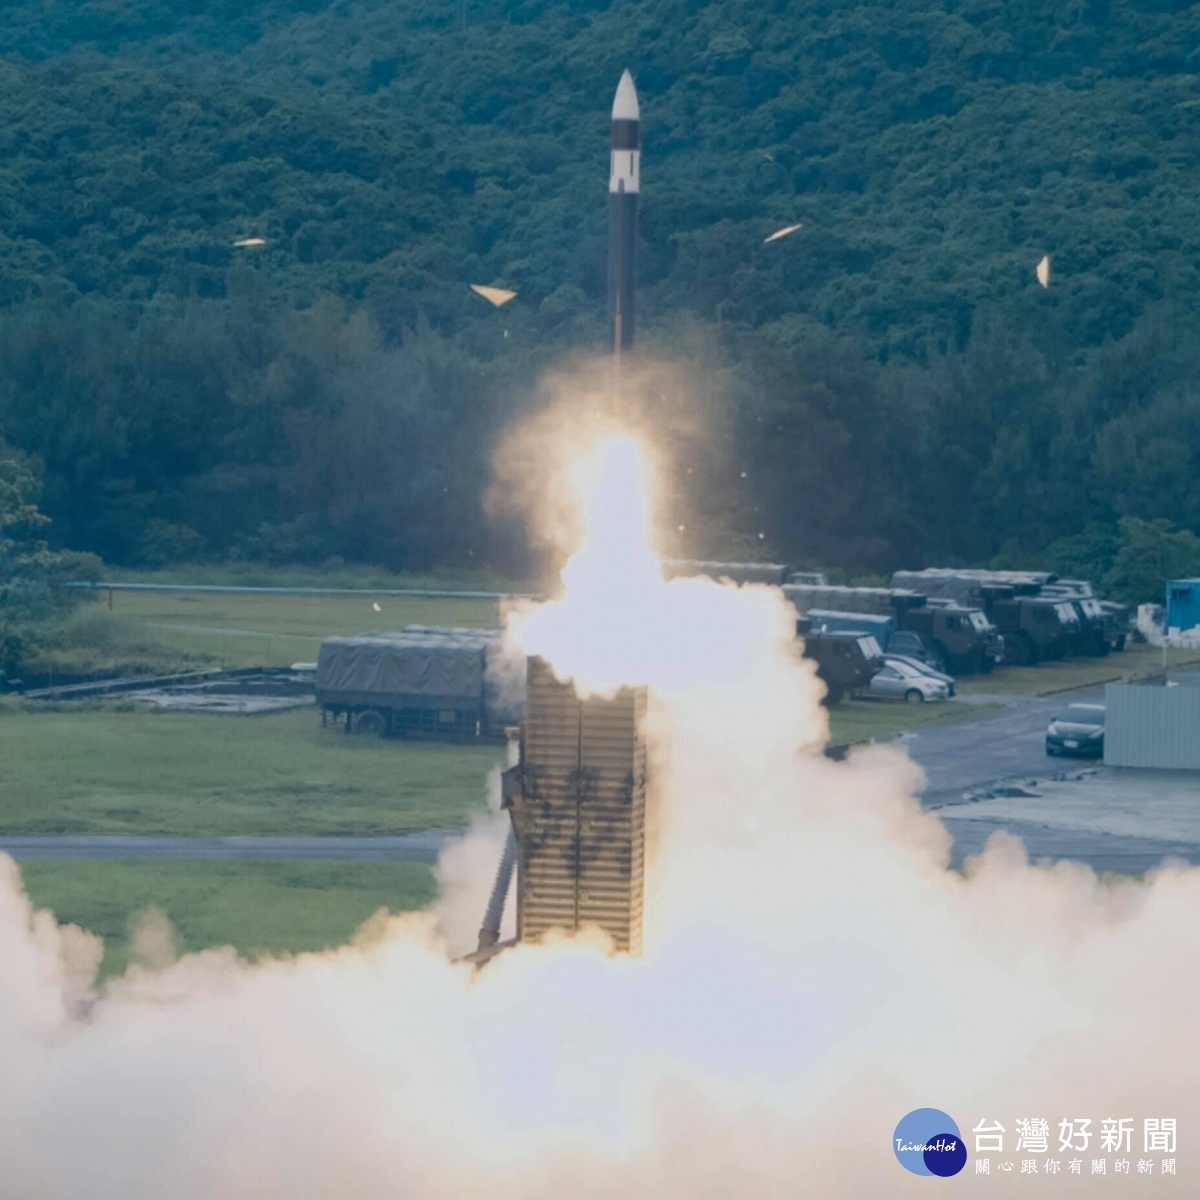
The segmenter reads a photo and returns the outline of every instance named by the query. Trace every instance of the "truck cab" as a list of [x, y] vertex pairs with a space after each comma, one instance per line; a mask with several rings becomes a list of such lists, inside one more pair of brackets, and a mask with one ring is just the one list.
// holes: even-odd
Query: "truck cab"
[[829, 705], [839, 703], [847, 694], [867, 686], [873, 677], [884, 665], [882, 650], [874, 635], [852, 631], [814, 631], [807, 617], [797, 620], [797, 635], [804, 639], [804, 654], [816, 663], [818, 676], [826, 683], [827, 692], [824, 702]]
[[1043, 588], [1042, 594], [1068, 599], [1076, 606], [1081, 618], [1093, 631], [1094, 653], [1102, 655], [1112, 650], [1119, 651], [1123, 650], [1130, 632], [1130, 613], [1128, 607], [1112, 602], [1102, 601], [1097, 598], [1090, 582], [1083, 580], [1060, 580]]
[[969, 607], [947, 599], [927, 598], [922, 605], [909, 608], [902, 615], [902, 628], [923, 634], [940, 652], [945, 665], [939, 668], [954, 674], [989, 673], [1002, 658], [1004, 643], [996, 627], [981, 609]]

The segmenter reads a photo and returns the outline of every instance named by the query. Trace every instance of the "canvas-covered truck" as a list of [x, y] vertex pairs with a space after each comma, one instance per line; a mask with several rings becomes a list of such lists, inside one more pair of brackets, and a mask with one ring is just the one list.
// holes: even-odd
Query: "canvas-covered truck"
[[519, 724], [523, 709], [523, 664], [511, 661], [498, 630], [411, 626], [396, 633], [376, 633], [326, 639], [319, 651], [316, 676], [316, 700], [324, 719], [343, 720], [346, 732], [378, 736], [440, 737], [501, 740], [507, 725]]
[[1003, 655], [1003, 642], [995, 627], [977, 607], [929, 605], [924, 595], [911, 589], [860, 588], [788, 584], [781, 591], [802, 616], [813, 610], [868, 613], [893, 618], [898, 631], [917, 635], [936, 652], [934, 666], [957, 675], [990, 671]]
[[1000, 583], [987, 578], [989, 572], [928, 568], [920, 571], [896, 571], [892, 578], [893, 587], [919, 590], [927, 596], [929, 605], [951, 608], [967, 605], [979, 607], [1003, 637], [1005, 663], [1022, 666], [1057, 659], [1078, 651], [1083, 642], [1079, 615], [1068, 600], [1039, 597], [1041, 583], [1035, 581]]
[[971, 573], [987, 583], [1013, 585], [1017, 594], [1070, 603], [1079, 619], [1070, 653], [1083, 656], [1106, 656], [1118, 641], [1114, 624], [1093, 595], [1090, 584], [1083, 581], [1064, 583], [1054, 574], [1045, 572], [1004, 570], [996, 571], [980, 569]]

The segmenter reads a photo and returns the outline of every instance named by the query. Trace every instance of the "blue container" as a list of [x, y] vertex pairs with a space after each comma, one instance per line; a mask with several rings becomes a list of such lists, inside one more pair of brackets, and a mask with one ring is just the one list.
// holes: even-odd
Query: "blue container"
[[1200, 625], [1200, 578], [1168, 581], [1166, 592], [1166, 629], [1190, 630]]

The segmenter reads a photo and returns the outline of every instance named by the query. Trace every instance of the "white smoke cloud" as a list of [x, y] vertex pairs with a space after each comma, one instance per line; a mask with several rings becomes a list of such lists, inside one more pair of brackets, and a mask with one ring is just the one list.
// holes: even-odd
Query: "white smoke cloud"
[[1158, 647], [1194, 649], [1200, 648], [1200, 628], [1185, 630], [1165, 628], [1162, 620], [1163, 610], [1161, 605], [1143, 604], [1138, 606], [1136, 620], [1137, 628], [1149, 644]]
[[[500, 771], [498, 767], [489, 774], [487, 786], [487, 813], [474, 815], [464, 836], [453, 839], [443, 850], [435, 869], [439, 895], [433, 907], [435, 933], [442, 941], [449, 956], [458, 958], [477, 950], [480, 929], [510, 826], [508, 815], [501, 811], [501, 790]], [[515, 879], [510, 884], [501, 931], [501, 941], [516, 936]]]
[[[983, 1118], [1003, 1123], [1012, 1161], [1016, 1117], [1046, 1117], [1054, 1135], [1060, 1117], [1136, 1118], [1132, 1160], [1139, 1158], [1142, 1117], [1177, 1118], [1179, 1175], [1138, 1182], [1089, 1174], [1095, 1141], [1078, 1180], [962, 1175], [956, 1184], [979, 1196], [1025, 1195], [1034, 1188], [1163, 1196], [1195, 1195], [1200, 1177], [1200, 1038], [1194, 1021], [1200, 974], [1200, 870], [1169, 866], [1140, 882], [1103, 883], [1081, 865], [1029, 866], [1019, 842], [998, 835], [963, 874], [948, 868], [950, 836], [914, 799], [918, 770], [897, 752], [875, 748], [834, 764], [813, 751], [825, 729], [811, 666], [794, 653], [787, 607], [768, 590], [688, 580], [648, 587], [654, 644], [628, 667], [655, 692], [656, 788], [669, 813], [641, 960], [610, 958], [589, 938], [511, 949], [479, 973], [451, 961], [446, 948], [472, 945], [499, 852], [503, 823], [493, 815], [442, 862], [443, 902], [433, 912], [371, 923], [355, 943], [332, 953], [243, 965], [227, 950], [187, 956], [156, 971], [143, 965], [79, 1003], [98, 958], [96, 942], [31, 910], [10, 862], [0, 876], [0, 1196], [52, 1200], [312, 1200], [439, 1199], [602, 1200], [927, 1196], [941, 1184], [905, 1173], [889, 1147], [893, 1127], [908, 1110], [932, 1105], [950, 1112], [965, 1133]], [[638, 604], [595, 605], [587, 584], [524, 631], [572, 669], [612, 681], [585, 643], [639, 636]]]

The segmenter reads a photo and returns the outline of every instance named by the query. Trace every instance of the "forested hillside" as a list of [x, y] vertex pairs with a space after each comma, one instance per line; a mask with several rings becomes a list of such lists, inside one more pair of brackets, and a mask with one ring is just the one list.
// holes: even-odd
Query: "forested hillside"
[[[683, 549], [705, 554], [750, 542], [777, 556], [868, 571], [940, 559], [1054, 558], [1091, 524], [1100, 547], [1125, 515], [1200, 530], [1200, 402], [1194, 386], [1200, 306], [1200, 5], [970, 0], [917, 5], [681, 0], [407, 0], [8, 0], [0, 19], [0, 436], [40, 462], [54, 540], [129, 564], [232, 554], [316, 561], [335, 556], [412, 567], [488, 562], [513, 569], [517, 538], [488, 535], [480, 505], [493, 449], [549, 364], [602, 339], [608, 105], [622, 67], [635, 71], [643, 107], [643, 329], [655, 348], [704, 366], [724, 450], [698, 458], [684, 494], [707, 499]], [[472, 282], [516, 287], [519, 299], [497, 314], [467, 289]], [[802, 232], [767, 246], [764, 236], [796, 220]], [[1039, 288], [1033, 266], [1052, 255], [1051, 287]]]

